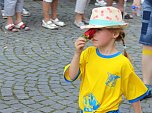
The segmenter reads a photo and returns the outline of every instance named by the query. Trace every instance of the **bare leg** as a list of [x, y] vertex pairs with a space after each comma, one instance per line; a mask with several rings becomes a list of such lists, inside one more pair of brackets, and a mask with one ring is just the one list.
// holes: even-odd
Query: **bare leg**
[[124, 0], [119, 0], [118, 4], [118, 8], [122, 13], [124, 10]]
[[[143, 82], [148, 85], [150, 85], [152, 81], [152, 55], [147, 55], [143, 54], [142, 57], [142, 68], [143, 78]], [[152, 51], [152, 47], [150, 46], [143, 46], [143, 49], [150, 50]]]
[[106, 0], [107, 4], [107, 6], [112, 6], [113, 0]]
[[[124, 0], [119, 0], [118, 3], [118, 9], [123, 12], [124, 4]], [[113, 4], [113, 0], [107, 0], [107, 6], [112, 6]]]
[[43, 13], [44, 21], [46, 22], [50, 20], [49, 12], [50, 8], [50, 3], [48, 2], [43, 1], [42, 3]]
[[81, 20], [85, 20], [85, 16], [84, 13], [86, 8], [89, 4], [90, 0], [76, 0], [75, 13], [75, 21], [78, 23], [83, 21]]
[[[82, 20], [86, 20], [85, 13], [85, 11], [83, 15], [82, 13]], [[85, 9], [89, 6], [90, 0], [87, 0], [87, 2], [85, 8]]]
[[21, 22], [22, 22], [22, 17], [20, 12], [16, 12], [16, 22], [15, 23], [17, 24]]
[[75, 18], [75, 19], [77, 23], [82, 22], [83, 18], [83, 15], [85, 14], [76, 13]]
[[51, 8], [52, 12], [51, 17], [52, 19], [56, 19], [57, 17], [57, 12], [58, 0], [53, 0], [52, 5], [51, 3]]
[[8, 16], [7, 19], [7, 25], [12, 24], [13, 24], [13, 21], [12, 16]]

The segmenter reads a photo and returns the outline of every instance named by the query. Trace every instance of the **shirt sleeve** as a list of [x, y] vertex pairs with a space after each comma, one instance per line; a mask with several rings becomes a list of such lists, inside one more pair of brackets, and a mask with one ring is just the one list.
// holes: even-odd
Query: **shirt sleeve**
[[126, 62], [124, 66], [123, 64], [122, 71], [122, 90], [123, 94], [130, 103], [133, 103], [138, 101], [142, 99], [147, 95], [148, 91], [147, 87], [144, 84], [141, 80], [136, 74], [134, 71], [132, 64], [129, 61], [127, 64]]
[[64, 69], [64, 73], [63, 73], [65, 81], [68, 82], [72, 82], [78, 79], [81, 79], [84, 74], [84, 70], [86, 63], [87, 57], [88, 59], [88, 54], [89, 48], [88, 48], [82, 52], [80, 58], [79, 66], [79, 70], [77, 76], [76, 75], [75, 79], [71, 80], [69, 76], [69, 70], [70, 64], [66, 65]]

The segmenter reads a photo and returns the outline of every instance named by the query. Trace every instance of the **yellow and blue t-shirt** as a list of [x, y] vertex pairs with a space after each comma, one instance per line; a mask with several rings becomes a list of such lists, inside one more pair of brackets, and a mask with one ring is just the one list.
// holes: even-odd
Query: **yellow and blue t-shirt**
[[116, 53], [112, 55], [104, 55], [99, 52], [98, 48], [94, 47], [88, 47], [87, 49], [82, 52], [80, 59], [80, 68], [78, 74], [74, 80], [71, 80], [68, 74], [68, 68], [70, 64], [65, 67], [64, 72], [64, 77], [67, 82], [71, 82], [77, 80], [75, 79], [79, 79], [81, 80], [79, 96], [79, 106], [83, 113], [94, 113], [92, 112], [101, 113], [105, 113], [111, 111], [120, 109], [119, 108], [119, 104], [121, 103], [122, 99], [122, 95], [124, 95], [127, 100], [131, 103], [137, 102], [147, 94], [147, 90], [148, 90], [141, 80], [140, 79], [135, 73], [132, 65], [128, 59], [119, 52]]

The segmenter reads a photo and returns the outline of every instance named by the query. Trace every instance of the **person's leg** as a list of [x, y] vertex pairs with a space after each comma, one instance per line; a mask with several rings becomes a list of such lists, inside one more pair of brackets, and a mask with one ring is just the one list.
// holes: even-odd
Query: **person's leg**
[[53, 0], [51, 6], [51, 11], [52, 11], [51, 15], [51, 19], [56, 19], [57, 17], [57, 10], [58, 4], [58, 0]]
[[152, 84], [151, 86], [152, 80], [152, 46], [147, 46], [143, 45], [142, 61], [142, 67], [143, 81], [145, 85], [146, 85], [148, 89], [148, 93], [147, 94], [142, 100], [147, 98], [151, 98], [152, 96]]
[[88, 0], [82, 0], [84, 1], [80, 0], [77, 0], [76, 2], [75, 11], [76, 15], [75, 13], [75, 20], [77, 23], [82, 22], [84, 13], [86, 7], [89, 2]]
[[152, 82], [152, 46], [143, 46], [142, 62], [142, 69], [143, 77], [143, 81], [146, 85], [150, 85]]
[[[84, 22], [88, 24], [89, 20], [87, 20], [87, 18], [85, 16], [85, 11], [83, 15], [82, 13], [82, 19]], [[87, 2], [85, 8], [85, 9], [89, 6], [90, 0], [87, 0]]]
[[42, 5], [43, 11], [43, 15], [44, 19], [42, 21], [42, 26], [49, 29], [56, 29], [59, 27], [55, 25], [50, 19], [50, 17], [49, 12], [52, 1], [53, 0], [43, 0]]
[[4, 10], [4, 0], [0, 0], [0, 6], [1, 10]]
[[13, 18], [12, 18], [15, 14], [15, 9], [17, 1], [18, 0], [5, 0], [4, 3], [4, 15], [7, 16], [7, 24], [5, 25], [5, 29], [9, 31], [17, 32], [18, 31], [15, 27], [14, 23], [13, 22]]
[[56, 25], [59, 26], [63, 27], [61, 26], [65, 26], [65, 23], [59, 20], [57, 16], [57, 10], [58, 4], [58, 0], [53, 0], [51, 6], [52, 11], [50, 20]]
[[17, 0], [16, 9], [16, 18], [15, 27], [19, 29], [23, 29], [27, 31], [28, 30], [30, 30], [30, 28], [26, 26], [27, 25], [23, 22], [22, 21], [22, 14], [21, 14], [23, 10], [23, 8], [24, 0]]
[[15, 23], [17, 24], [21, 22], [22, 22], [22, 18], [21, 13], [23, 9], [24, 0], [17, 0], [16, 9], [16, 22]]
[[107, 4], [107, 6], [112, 6], [113, 2], [113, 0], [106, 0]]
[[[124, 4], [124, 0], [119, 0], [118, 3], [118, 9], [122, 11], [123, 13]], [[107, 6], [112, 6], [113, 4], [113, 0], [106, 0], [107, 2]]]
[[[123, 13], [124, 9], [124, 0], [119, 0], [118, 3], [118, 8], [122, 13], [122, 18], [124, 14], [123, 15], [124, 11]], [[113, 2], [113, 0], [107, 0], [107, 6], [112, 6]], [[133, 18], [131, 17], [127, 17], [131, 19]], [[130, 16], [129, 14], [128, 16]]]
[[12, 16], [16, 15], [15, 14], [15, 9], [17, 1], [18, 0], [5, 0], [4, 2], [4, 6], [5, 16], [9, 17], [7, 19], [7, 25], [12, 24], [13, 24], [13, 21]]
[[4, 13], [4, 0], [0, 0], [0, 4], [1, 14], [4, 19], [8, 19], [7, 18]]
[[119, 0], [118, 4], [118, 8], [122, 13], [124, 10], [124, 0]]
[[49, 13], [50, 7], [50, 2], [42, 1], [42, 5], [43, 13], [43, 18], [45, 19], [42, 19], [46, 22], [48, 22], [50, 19]]
[[144, 98], [144, 99], [152, 97], [152, 32], [151, 34], [152, 28], [152, 6], [148, 0], [145, 0], [145, 1], [142, 6], [142, 16], [143, 14], [142, 18], [142, 22], [141, 33], [139, 41], [139, 43], [143, 45], [142, 62], [142, 67], [143, 81], [147, 87], [148, 89], [148, 93]]
[[16, 12], [16, 22], [14, 23], [18, 24], [18, 23], [22, 22], [22, 17], [21, 12]]

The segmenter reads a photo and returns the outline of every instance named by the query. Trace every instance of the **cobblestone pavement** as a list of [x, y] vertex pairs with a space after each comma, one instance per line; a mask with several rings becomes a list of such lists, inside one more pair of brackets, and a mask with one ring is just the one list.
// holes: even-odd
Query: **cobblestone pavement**
[[[74, 41], [83, 31], [73, 25], [74, 8], [74, 4], [75, 4], [73, 0], [60, 0], [59, 5], [59, 17], [66, 22], [66, 26], [57, 30], [49, 30], [41, 27], [42, 11], [40, 2], [34, 2], [29, 0], [25, 0], [25, 7], [29, 9], [32, 14], [32, 16], [28, 18], [24, 18], [24, 21], [30, 26], [31, 30], [30, 32], [22, 31], [15, 33], [5, 32], [3, 28], [0, 31], [0, 112], [5, 113], [76, 113], [79, 111], [77, 102], [79, 87], [79, 80], [71, 84], [67, 84], [64, 80], [62, 74], [64, 65], [68, 63], [72, 56], [74, 48], [73, 43]], [[127, 40], [128, 51], [132, 57], [136, 72], [141, 78], [141, 45], [138, 44], [138, 39], [140, 32], [140, 18], [135, 18], [137, 19], [127, 21], [131, 24], [127, 30], [126, 29], [127, 35], [126, 42]], [[147, 100], [142, 101], [142, 106], [144, 113], [152, 113], [152, 98]], [[131, 106], [126, 100], [121, 105], [120, 109], [122, 113], [133, 113]], [[1, 26], [5, 24], [5, 20], [0, 17], [0, 24]], [[88, 14], [95, 5], [91, 4], [87, 12]], [[118, 48], [122, 48], [121, 44], [118, 44]]]

